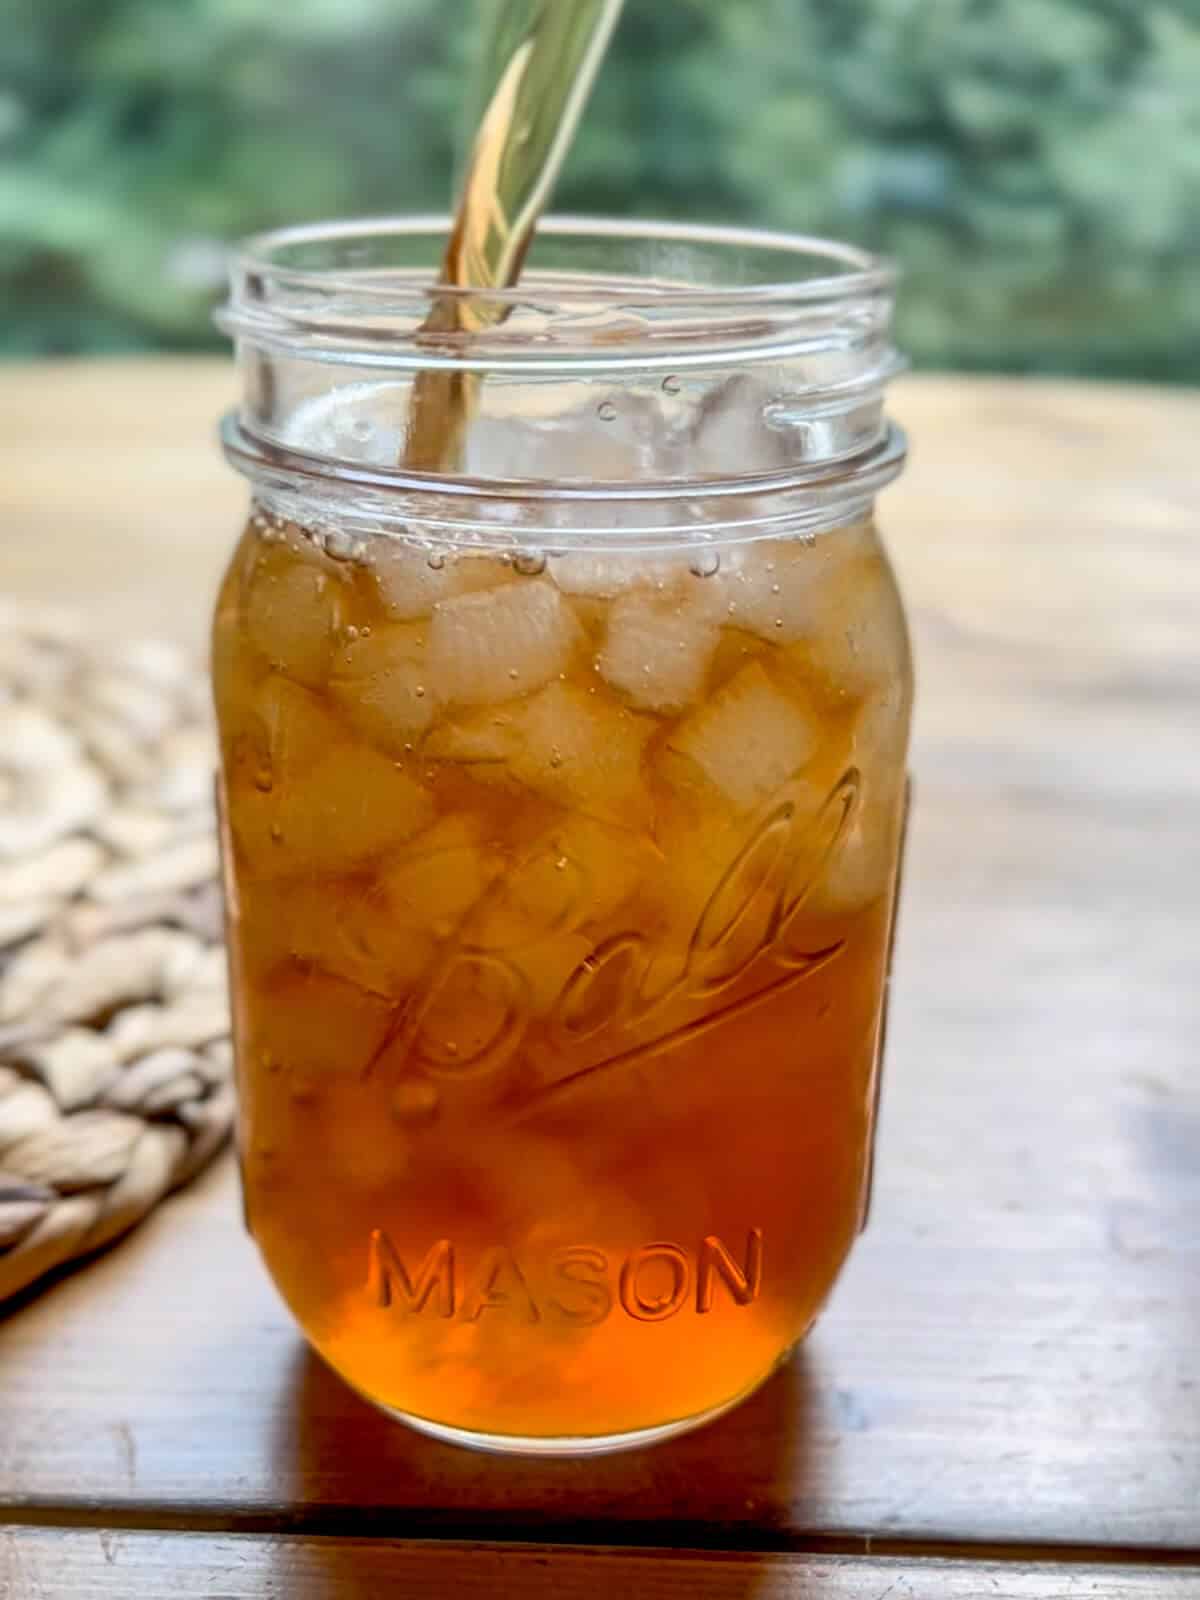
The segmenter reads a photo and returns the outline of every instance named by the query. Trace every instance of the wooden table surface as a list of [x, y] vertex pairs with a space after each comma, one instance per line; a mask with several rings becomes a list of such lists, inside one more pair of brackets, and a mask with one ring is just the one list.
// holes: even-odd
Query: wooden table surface
[[[884, 501], [884, 522], [910, 606], [919, 654], [917, 797], [897, 962], [873, 1221], [819, 1326], [793, 1362], [750, 1402], [708, 1430], [640, 1454], [554, 1464], [479, 1457], [421, 1439], [366, 1408], [305, 1350], [241, 1230], [228, 1158], [123, 1244], [0, 1319], [0, 1596], [7, 1600], [385, 1596], [607, 1594], [837, 1600], [1200, 1596], [1200, 984], [1196, 938], [1200, 877], [1200, 399], [1186, 392], [1017, 381], [917, 378], [898, 386], [894, 409], [917, 443], [910, 474]], [[218, 461], [211, 428], [233, 385], [223, 363], [136, 361], [0, 370], [0, 592], [84, 600], [103, 626], [202, 639], [211, 588], [236, 526], [245, 490]]]

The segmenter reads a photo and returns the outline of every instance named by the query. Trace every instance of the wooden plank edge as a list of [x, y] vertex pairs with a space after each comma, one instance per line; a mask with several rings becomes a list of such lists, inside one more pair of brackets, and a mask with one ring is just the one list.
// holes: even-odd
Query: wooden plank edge
[[1200, 1573], [1147, 1566], [1032, 1564], [876, 1556], [814, 1555], [612, 1549], [457, 1542], [309, 1538], [302, 1536], [19, 1527], [0, 1525], [0, 1594], [7, 1600], [163, 1600], [260, 1600], [267, 1596], [298, 1600], [334, 1600], [335, 1596], [403, 1597], [407, 1600], [512, 1596], [526, 1600], [624, 1594], [663, 1600], [870, 1600], [1084, 1600], [1195, 1600], [1200, 1593]]

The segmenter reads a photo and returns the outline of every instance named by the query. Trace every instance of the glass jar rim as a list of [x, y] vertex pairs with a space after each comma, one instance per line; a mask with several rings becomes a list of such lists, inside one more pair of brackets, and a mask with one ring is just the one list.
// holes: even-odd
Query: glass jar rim
[[[677, 507], [680, 526], [739, 527], [758, 516], [753, 497], [784, 495], [794, 516], [869, 497], [900, 471], [904, 441], [883, 415], [884, 386], [903, 366], [890, 340], [897, 274], [891, 264], [852, 244], [747, 228], [573, 217], [545, 218], [517, 286], [501, 292], [453, 289], [437, 282], [449, 219], [416, 216], [303, 224], [252, 237], [232, 266], [230, 302], [217, 321], [235, 337], [247, 383], [246, 404], [224, 424], [223, 441], [229, 461], [261, 485], [357, 500], [363, 512], [435, 492], [455, 525], [509, 522], [513, 499], [603, 517], [620, 504], [623, 528], [634, 534], [644, 506], [647, 535], [661, 534], [665, 505]], [[641, 407], [675, 405], [676, 423], [697, 422], [706, 404], [724, 390], [759, 408], [762, 427], [798, 441], [791, 458], [666, 468], [658, 477], [644, 461], [630, 480], [560, 478], [525, 464], [522, 476], [422, 473], [295, 432], [294, 411], [334, 389], [361, 396], [394, 391], [401, 406], [417, 373], [428, 369], [479, 375], [503, 411], [519, 395], [533, 418], [589, 404], [606, 422], [602, 391], [631, 395]], [[472, 316], [430, 324], [428, 316], [445, 295], [471, 301]], [[729, 390], [759, 372], [761, 384]]]
[[[441, 284], [437, 277], [451, 219], [429, 215], [309, 223], [250, 237], [232, 259], [230, 302], [217, 313], [218, 326], [235, 337], [268, 349], [302, 350], [358, 365], [558, 373], [723, 365], [732, 360], [767, 361], [807, 352], [870, 344], [889, 323], [898, 274], [892, 263], [852, 244], [809, 236], [738, 227], [564, 216], [543, 218], [519, 284], [507, 289], [464, 289]], [[473, 317], [471, 332], [429, 334], [424, 326], [433, 306], [449, 301], [468, 302], [485, 315]]]
[[[894, 288], [899, 274], [894, 262], [855, 245], [812, 235], [746, 227], [568, 215], [549, 215], [539, 222], [538, 239], [573, 237], [592, 240], [653, 242], [789, 258], [823, 260], [833, 269], [823, 274], [784, 278], [773, 276], [727, 283], [643, 285], [654, 300], [674, 304], [727, 302], [840, 299]], [[441, 213], [410, 216], [343, 219], [293, 225], [252, 234], [234, 253], [234, 271], [263, 275], [292, 288], [324, 289], [338, 273], [337, 269], [289, 265], [283, 252], [388, 238], [434, 238], [444, 243], [453, 221]], [[588, 284], [555, 286], [554, 299], [626, 302], [628, 290], [590, 278]], [[507, 289], [487, 289], [487, 300], [517, 307], [530, 297], [524, 282]], [[354, 291], [367, 299], [394, 297], [395, 285], [370, 283], [355, 275]], [[423, 281], [422, 294], [435, 288], [439, 298], [473, 298], [481, 291]], [[353, 273], [355, 262], [348, 256], [343, 271]]]

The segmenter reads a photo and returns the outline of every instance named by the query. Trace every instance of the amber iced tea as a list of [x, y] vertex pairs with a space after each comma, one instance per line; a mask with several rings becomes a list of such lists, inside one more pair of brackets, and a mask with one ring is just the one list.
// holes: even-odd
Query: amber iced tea
[[415, 543], [396, 533], [318, 535], [263, 508], [255, 512], [223, 584], [215, 636], [247, 1214], [272, 1273], [309, 1338], [353, 1385], [394, 1412], [469, 1437], [601, 1441], [713, 1413], [752, 1388], [804, 1332], [831, 1286], [859, 1223], [869, 1156], [879, 1029], [902, 801], [910, 680], [903, 622], [888, 566], [869, 521], [811, 534], [657, 551], [591, 542], [553, 556]]

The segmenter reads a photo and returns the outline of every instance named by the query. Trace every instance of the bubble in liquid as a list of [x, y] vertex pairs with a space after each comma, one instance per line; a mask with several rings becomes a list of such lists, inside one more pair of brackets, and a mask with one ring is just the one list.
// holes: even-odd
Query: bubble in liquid
[[714, 550], [705, 550], [696, 553], [690, 564], [690, 570], [693, 575], [700, 578], [707, 578], [715, 576], [720, 571], [720, 554]]
[[556, 769], [561, 767], [563, 762], [563, 757], [561, 751], [556, 747], [552, 747], [549, 759], [549, 763], [551, 767]]
[[342, 562], [353, 562], [362, 560], [366, 550], [362, 542], [343, 529], [331, 528], [325, 531], [320, 540], [320, 546], [331, 560]]
[[545, 553], [537, 550], [530, 550], [517, 553], [513, 558], [513, 567], [518, 573], [528, 576], [539, 576], [545, 571], [547, 559]]
[[599, 419], [605, 422], [610, 422], [615, 420], [617, 416], [617, 407], [610, 401], [603, 401], [597, 407], [597, 415]]
[[355, 642], [359, 637], [359, 629], [353, 624], [348, 624], [344, 630], [344, 638], [349, 643]]
[[270, 830], [270, 836], [273, 841], [277, 843], [281, 842], [283, 838], [283, 832], [281, 826], [277, 823], [271, 825]]
[[670, 395], [676, 395], [680, 393], [682, 386], [681, 381], [677, 376], [669, 375], [663, 379], [661, 387], [664, 392]]
[[424, 698], [426, 691], [424, 685], [419, 684], [415, 686], [414, 693], [415, 697], [419, 699]]
[[267, 762], [255, 769], [253, 780], [255, 788], [262, 793], [270, 793], [273, 788], [273, 770]]
[[439, 572], [444, 569], [446, 562], [445, 554], [434, 550], [427, 558], [427, 565], [432, 571]]
[[780, 594], [781, 590], [781, 586], [777, 583], [773, 583], [771, 586], [771, 592], [774, 596]]

